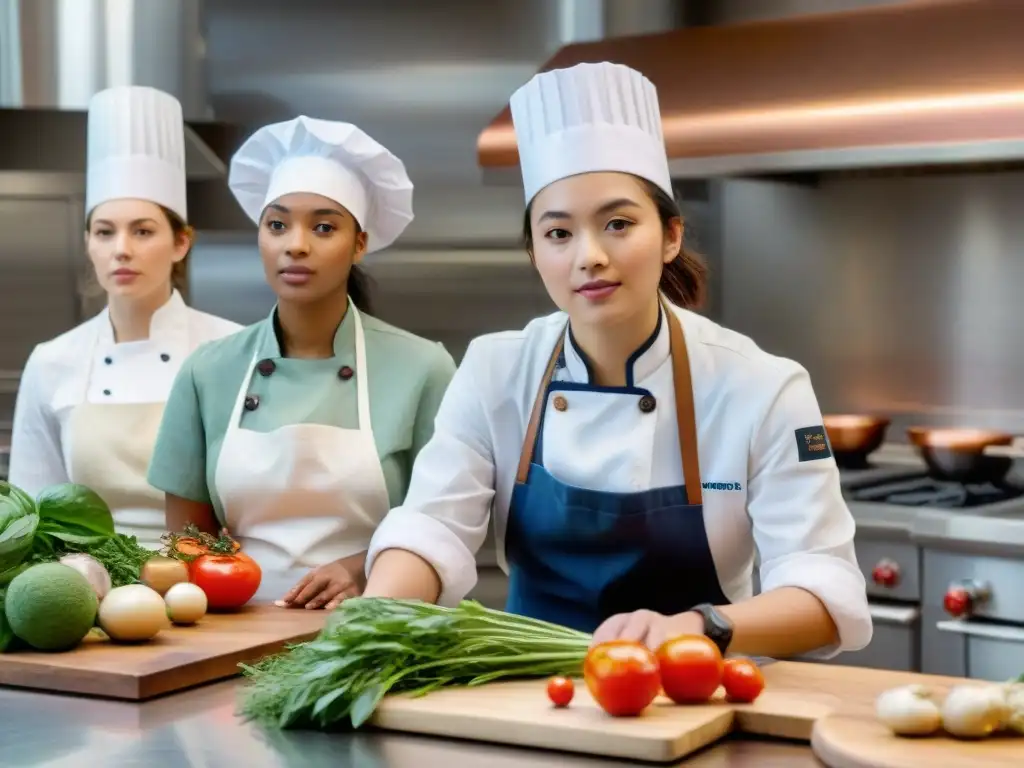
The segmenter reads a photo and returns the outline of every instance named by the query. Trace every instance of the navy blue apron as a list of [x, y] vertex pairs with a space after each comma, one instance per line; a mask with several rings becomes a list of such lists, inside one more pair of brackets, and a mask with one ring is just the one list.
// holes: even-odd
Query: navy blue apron
[[[506, 535], [506, 553], [510, 568], [510, 589], [506, 611], [592, 632], [611, 615], [645, 609], [669, 615], [684, 612], [701, 603], [720, 605], [729, 603], [721, 589], [705, 531], [690, 367], [684, 336], [677, 316], [665, 307], [669, 325], [678, 431], [685, 485], [631, 493], [614, 493], [575, 487], [556, 480], [534, 457], [542, 453], [542, 420], [552, 376], [563, 349], [564, 332], [555, 347], [536, 396], [521, 455], [517, 479], [511, 500]], [[639, 407], [632, 395], [621, 395], [623, 407]]]

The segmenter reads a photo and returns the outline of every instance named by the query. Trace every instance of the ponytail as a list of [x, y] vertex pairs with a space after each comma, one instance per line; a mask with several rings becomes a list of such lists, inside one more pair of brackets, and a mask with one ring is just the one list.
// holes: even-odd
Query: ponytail
[[[706, 264], [700, 256], [686, 247], [684, 235], [679, 251], [673, 260], [664, 265], [659, 287], [660, 290], [670, 302], [684, 309], [697, 309], [703, 306], [706, 296], [708, 270]], [[644, 180], [648, 193], [657, 207], [663, 227], [667, 229], [673, 219], [682, 219], [681, 212], [676, 202], [658, 186]]]

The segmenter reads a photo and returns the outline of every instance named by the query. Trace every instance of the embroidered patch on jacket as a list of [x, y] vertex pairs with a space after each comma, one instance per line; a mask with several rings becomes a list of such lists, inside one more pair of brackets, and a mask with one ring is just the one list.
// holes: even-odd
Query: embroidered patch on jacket
[[812, 426], [795, 430], [798, 453], [798, 460], [801, 462], [819, 459], [825, 459], [831, 457], [832, 453], [828, 442], [824, 426]]

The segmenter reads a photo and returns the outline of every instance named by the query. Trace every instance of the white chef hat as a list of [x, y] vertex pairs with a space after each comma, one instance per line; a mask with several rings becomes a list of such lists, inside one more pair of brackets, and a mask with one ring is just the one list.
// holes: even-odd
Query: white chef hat
[[165, 207], [187, 222], [185, 147], [183, 116], [180, 102], [172, 95], [147, 86], [121, 86], [100, 91], [93, 95], [88, 106], [87, 142], [86, 213], [108, 200], [130, 198], [147, 200]]
[[604, 62], [579, 64], [570, 68], [539, 73], [512, 95], [510, 104], [527, 204], [543, 188], [558, 180], [583, 173], [613, 171], [633, 174], [654, 183], [671, 197], [673, 193], [656, 88], [644, 75], [624, 65]]
[[319, 194], [345, 207], [368, 234], [368, 253], [382, 249], [394, 242], [413, 219], [412, 203], [413, 185], [401, 160], [353, 124], [300, 116], [292, 120], [265, 126], [250, 137], [232, 158], [228, 184], [247, 215], [258, 224], [266, 205], [285, 194], [299, 192]]

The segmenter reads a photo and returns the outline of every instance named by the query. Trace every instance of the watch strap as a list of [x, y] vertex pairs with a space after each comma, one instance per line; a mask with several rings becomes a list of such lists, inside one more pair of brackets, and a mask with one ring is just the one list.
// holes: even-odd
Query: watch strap
[[704, 635], [714, 642], [724, 656], [731, 643], [733, 635], [733, 627], [730, 621], [710, 603], [704, 603], [693, 607], [691, 610], [701, 615], [704, 621]]

